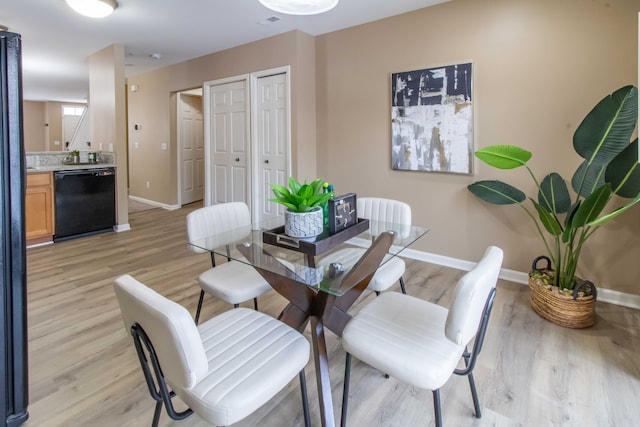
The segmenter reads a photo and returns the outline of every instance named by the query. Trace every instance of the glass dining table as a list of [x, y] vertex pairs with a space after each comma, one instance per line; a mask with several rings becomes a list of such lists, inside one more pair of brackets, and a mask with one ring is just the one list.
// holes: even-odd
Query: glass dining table
[[261, 223], [257, 226], [238, 228], [215, 234], [188, 244], [226, 258], [253, 266], [278, 293], [290, 301], [277, 318], [301, 332], [310, 324], [322, 426], [335, 426], [329, 377], [329, 365], [324, 331], [328, 329], [340, 337], [344, 328], [351, 317], [347, 311], [366, 288], [376, 270], [427, 233], [428, 228], [359, 219], [356, 227], [331, 235], [325, 232], [312, 240], [290, 238], [284, 234], [281, 219]]

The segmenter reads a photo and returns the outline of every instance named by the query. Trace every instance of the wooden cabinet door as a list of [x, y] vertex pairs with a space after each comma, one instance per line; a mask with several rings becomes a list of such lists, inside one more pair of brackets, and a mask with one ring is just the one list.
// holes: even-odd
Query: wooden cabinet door
[[51, 237], [54, 233], [53, 210], [53, 194], [51, 173], [40, 173], [36, 174], [29, 174], [27, 177], [27, 184], [25, 198], [25, 218], [26, 238], [29, 244], [34, 239], [38, 239]]

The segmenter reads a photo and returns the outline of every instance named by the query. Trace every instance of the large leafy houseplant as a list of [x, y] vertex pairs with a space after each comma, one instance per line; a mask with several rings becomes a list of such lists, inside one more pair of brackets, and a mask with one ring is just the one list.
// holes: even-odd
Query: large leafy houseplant
[[308, 184], [305, 182], [301, 183], [292, 177], [288, 178], [288, 188], [274, 183], [269, 184], [276, 198], [269, 199], [269, 200], [283, 205], [293, 212], [302, 213], [312, 211], [315, 207], [320, 207], [329, 200], [333, 195], [321, 192], [324, 181], [320, 179], [317, 179]]
[[[576, 271], [582, 249], [589, 238], [601, 227], [640, 201], [640, 166], [638, 162], [638, 138], [630, 143], [638, 115], [638, 89], [632, 86], [625, 86], [602, 99], [585, 118], [574, 134], [573, 145], [577, 154], [584, 159], [571, 179], [571, 185], [576, 195], [572, 199], [565, 181], [558, 173], [549, 173], [540, 182], [526, 163], [532, 158], [532, 153], [522, 148], [510, 145], [496, 145], [483, 148], [475, 152], [478, 158], [492, 167], [503, 169], [525, 168], [531, 177], [537, 189], [537, 198], [529, 197], [533, 209], [527, 207], [525, 193], [507, 183], [497, 180], [479, 181], [467, 186], [471, 192], [484, 201], [499, 205], [518, 204], [532, 220], [546, 248], [548, 255], [555, 267], [555, 273], [551, 278], [552, 284], [562, 289], [573, 289], [576, 284]], [[606, 209], [614, 195], [631, 200], [614, 209]]]

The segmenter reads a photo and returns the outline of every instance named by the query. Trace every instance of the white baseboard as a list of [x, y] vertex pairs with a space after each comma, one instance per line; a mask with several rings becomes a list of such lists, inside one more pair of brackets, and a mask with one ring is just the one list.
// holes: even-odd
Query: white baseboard
[[128, 197], [132, 200], [158, 207], [168, 210], [176, 210], [181, 208], [181, 206], [176, 204], [177, 205], [170, 205], [142, 198], [135, 196], [129, 195]]
[[[412, 249], [405, 249], [401, 254], [402, 257], [444, 266], [457, 269], [464, 271], [469, 271], [475, 266], [476, 262], [467, 261]], [[631, 308], [640, 309], [640, 295], [630, 294], [613, 290], [598, 287], [598, 301], [614, 304]], [[502, 268], [499, 278], [504, 280], [521, 284], [528, 285], [528, 273]], [[359, 242], [352, 238], [355, 244], [361, 243], [365, 247], [369, 243], [364, 241]]]
[[129, 231], [131, 228], [129, 223], [125, 223], [127, 224], [116, 224], [114, 227], [114, 231], [119, 232]]

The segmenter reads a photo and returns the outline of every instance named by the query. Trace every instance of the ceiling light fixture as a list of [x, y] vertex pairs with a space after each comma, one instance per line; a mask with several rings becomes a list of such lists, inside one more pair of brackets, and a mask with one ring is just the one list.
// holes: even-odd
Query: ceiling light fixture
[[326, 12], [334, 8], [337, 4], [339, 0], [259, 0], [260, 3], [266, 7], [280, 13], [295, 15], [312, 15]]
[[75, 11], [83, 15], [94, 18], [102, 18], [109, 15], [118, 7], [118, 3], [114, 0], [66, 0], [66, 3]]

